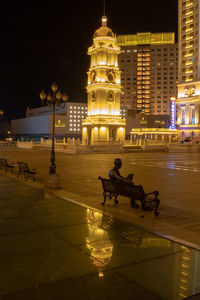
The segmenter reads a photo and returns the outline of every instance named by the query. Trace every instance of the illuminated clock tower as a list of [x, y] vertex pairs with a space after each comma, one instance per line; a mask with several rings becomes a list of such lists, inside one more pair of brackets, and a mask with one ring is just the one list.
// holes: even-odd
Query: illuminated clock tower
[[88, 53], [91, 57], [90, 66], [88, 73], [88, 83], [87, 87], [88, 99], [88, 113], [86, 119], [82, 120], [82, 142], [91, 145], [103, 142], [115, 143], [119, 141], [124, 141], [125, 137], [125, 129], [126, 121], [120, 114], [120, 104], [121, 82], [121, 73], [118, 66], [118, 56], [120, 52], [120, 48], [116, 43], [116, 39], [111, 29], [107, 27], [107, 19], [104, 15], [102, 18], [102, 26], [98, 29], [96, 31], [93, 38], [93, 45], [88, 49]]

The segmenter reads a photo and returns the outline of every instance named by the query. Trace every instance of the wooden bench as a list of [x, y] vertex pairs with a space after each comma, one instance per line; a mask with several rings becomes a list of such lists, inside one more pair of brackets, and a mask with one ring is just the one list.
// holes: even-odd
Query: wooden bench
[[20, 175], [24, 175], [26, 181], [28, 180], [29, 176], [32, 176], [35, 182], [36, 179], [35, 176], [37, 173], [35, 168], [30, 169], [27, 163], [21, 162], [18, 161], [18, 172], [17, 179]]
[[8, 163], [7, 159], [3, 158], [0, 158], [0, 169], [4, 169], [6, 174], [8, 169], [9, 170], [13, 173], [13, 170], [15, 166], [13, 165], [15, 164], [9, 163]]
[[136, 201], [140, 201], [143, 210], [154, 210], [154, 215], [157, 216], [159, 215], [158, 209], [160, 204], [160, 200], [158, 198], [159, 193], [158, 191], [154, 191], [150, 193], [145, 193], [143, 187], [140, 185], [132, 185], [126, 184], [113, 180], [105, 179], [101, 177], [98, 177], [102, 184], [103, 190], [104, 202], [103, 200], [102, 205], [104, 205], [108, 197], [111, 201], [111, 199], [114, 198], [114, 203], [118, 204], [118, 202], [117, 198], [119, 195], [124, 196], [130, 198], [131, 205], [132, 207], [136, 207], [137, 206]]

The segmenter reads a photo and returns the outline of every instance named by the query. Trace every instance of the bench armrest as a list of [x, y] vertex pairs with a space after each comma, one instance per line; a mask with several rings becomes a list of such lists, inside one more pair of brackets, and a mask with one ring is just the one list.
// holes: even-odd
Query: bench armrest
[[8, 166], [14, 167], [15, 165], [15, 163], [8, 163]]
[[145, 194], [145, 196], [147, 196], [153, 194], [156, 196], [160, 195], [159, 194], [159, 192], [157, 191], [153, 191], [153, 192]]

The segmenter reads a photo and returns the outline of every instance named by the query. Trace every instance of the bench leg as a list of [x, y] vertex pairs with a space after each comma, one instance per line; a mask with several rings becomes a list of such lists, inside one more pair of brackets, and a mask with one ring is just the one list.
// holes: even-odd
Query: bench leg
[[116, 204], [120, 203], [119, 202], [117, 199], [118, 195], [115, 195], [114, 202]]
[[107, 196], [106, 193], [103, 193], [104, 199], [104, 201], [100, 204], [104, 205], [106, 201]]
[[136, 200], [133, 198], [130, 199], [131, 205], [133, 208], [137, 208], [140, 207], [137, 203], [136, 205]]
[[155, 201], [155, 207], [154, 214], [155, 216], [159, 216], [159, 214], [158, 209], [160, 204], [160, 200], [156, 198]]
[[27, 173], [26, 182], [28, 180], [29, 174], [30, 173]]

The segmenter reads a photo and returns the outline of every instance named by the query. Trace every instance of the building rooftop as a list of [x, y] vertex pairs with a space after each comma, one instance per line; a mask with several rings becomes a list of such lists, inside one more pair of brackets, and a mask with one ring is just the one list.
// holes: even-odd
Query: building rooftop
[[117, 38], [117, 44], [120, 46], [136, 46], [142, 44], [142, 45], [147, 44], [151, 45], [168, 44], [174, 44], [175, 42], [175, 34], [174, 32], [162, 33], [155, 33], [145, 32], [143, 33], [139, 33], [131, 35], [118, 35]]

